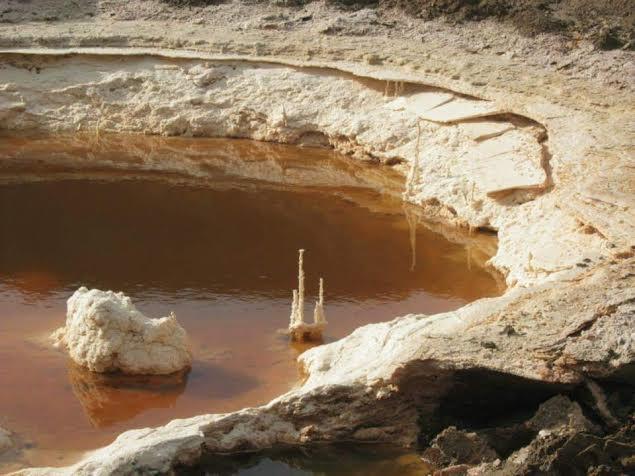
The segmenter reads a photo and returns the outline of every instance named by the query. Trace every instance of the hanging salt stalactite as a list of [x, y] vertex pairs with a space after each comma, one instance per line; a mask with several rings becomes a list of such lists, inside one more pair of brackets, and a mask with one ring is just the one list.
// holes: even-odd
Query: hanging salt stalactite
[[406, 219], [408, 224], [409, 230], [409, 237], [411, 252], [411, 261], [410, 270], [412, 273], [415, 269], [416, 263], [416, 238], [417, 228], [419, 221], [419, 214], [411, 207], [406, 203], [404, 203], [403, 208]]
[[293, 289], [293, 295], [289, 327], [288, 332], [292, 340], [299, 341], [320, 341], [327, 323], [325, 318], [324, 305], [324, 280], [320, 278], [319, 296], [314, 311], [313, 323], [308, 323], [304, 321], [304, 295], [305, 291], [304, 282], [305, 276], [303, 268], [303, 258], [304, 250], [300, 248], [298, 263], [298, 289]]
[[421, 121], [417, 120], [417, 135], [415, 145], [415, 156], [412, 161], [410, 169], [406, 180], [405, 189], [403, 193], [403, 199], [406, 201], [412, 200], [416, 190], [416, 185], [419, 178], [420, 156], [421, 128]]

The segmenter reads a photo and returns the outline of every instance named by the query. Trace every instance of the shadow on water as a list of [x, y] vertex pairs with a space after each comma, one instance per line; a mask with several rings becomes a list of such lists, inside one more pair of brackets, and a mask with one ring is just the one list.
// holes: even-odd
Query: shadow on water
[[246, 454], [228, 457], [224, 456], [208, 456], [197, 468], [177, 469], [177, 474], [188, 475], [231, 476], [229, 475], [252, 476], [278, 475], [283, 476], [308, 476], [312, 475], [329, 476], [409, 476], [428, 474], [429, 467], [414, 453], [386, 446], [345, 444], [336, 446], [318, 446], [299, 449], [291, 449], [283, 451]]
[[69, 363], [68, 376], [74, 394], [81, 404], [88, 419], [94, 428], [104, 428], [121, 421], [125, 421], [150, 408], [170, 408], [186, 388], [188, 377], [187, 372], [181, 372], [165, 376], [130, 376], [116, 373], [110, 374], [100, 374], [89, 371]]
[[193, 370], [188, 370], [167, 375], [126, 375], [118, 373], [102, 374], [91, 372], [73, 364], [69, 364], [68, 375], [73, 392], [81, 404], [88, 419], [94, 428], [106, 428], [116, 423], [126, 421], [141, 413], [154, 408], [172, 408], [186, 388], [192, 396], [201, 398], [222, 399], [233, 397], [252, 390], [260, 383], [254, 378], [204, 362], [194, 362]]

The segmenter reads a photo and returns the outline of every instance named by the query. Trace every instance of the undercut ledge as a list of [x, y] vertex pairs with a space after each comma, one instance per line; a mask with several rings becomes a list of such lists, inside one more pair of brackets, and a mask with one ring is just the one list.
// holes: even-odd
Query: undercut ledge
[[[627, 259], [615, 264], [604, 264], [572, 280], [538, 286], [532, 289], [517, 288], [501, 298], [480, 300], [457, 311], [433, 316], [411, 315], [386, 323], [364, 326], [340, 341], [312, 349], [301, 355], [300, 360], [308, 376], [301, 386], [263, 406], [220, 415], [205, 415], [171, 422], [163, 427], [124, 432], [109, 446], [88, 454], [76, 465], [65, 468], [38, 468], [19, 471], [20, 475], [100, 475], [154, 472], [169, 474], [197, 464], [203, 455], [240, 453], [287, 446], [349, 441], [398, 444], [412, 447], [445, 398], [452, 394], [458, 373], [469, 369], [493, 372], [508, 378], [511, 393], [515, 385], [533, 386], [553, 394], [581, 383], [586, 378], [605, 378], [626, 367], [635, 359], [635, 338], [624, 330], [631, 329], [635, 308], [635, 259]], [[602, 296], [595, 293], [595, 289], [604, 289]]]

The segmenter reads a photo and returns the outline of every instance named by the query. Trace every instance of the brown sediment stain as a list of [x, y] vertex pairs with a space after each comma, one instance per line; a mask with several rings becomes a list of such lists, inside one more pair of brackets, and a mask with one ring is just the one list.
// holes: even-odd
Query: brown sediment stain
[[[34, 439], [37, 451], [90, 449], [108, 443], [123, 430], [161, 424], [172, 419], [204, 413], [220, 413], [263, 403], [291, 388], [301, 378], [294, 359], [310, 345], [290, 343], [279, 331], [287, 325], [292, 288], [297, 275], [296, 249], [307, 249], [307, 279], [313, 282], [324, 276], [329, 323], [324, 342], [341, 338], [360, 326], [410, 313], [434, 313], [457, 308], [480, 297], [499, 295], [503, 289], [484, 264], [495, 250], [495, 237], [470, 236], [433, 227], [405, 213], [398, 198], [402, 189], [401, 177], [377, 166], [352, 163], [329, 151], [229, 140], [73, 136], [48, 138], [11, 138], [0, 142], [0, 218], [4, 224], [0, 244], [0, 361], [0, 380], [7, 391], [0, 392], [0, 414], [11, 416], [11, 428]], [[126, 292], [143, 311], [156, 316], [174, 310], [192, 339], [194, 362], [190, 373], [148, 378], [92, 374], [70, 364], [65, 357], [33, 340], [59, 327], [65, 318], [65, 300], [81, 285]]]

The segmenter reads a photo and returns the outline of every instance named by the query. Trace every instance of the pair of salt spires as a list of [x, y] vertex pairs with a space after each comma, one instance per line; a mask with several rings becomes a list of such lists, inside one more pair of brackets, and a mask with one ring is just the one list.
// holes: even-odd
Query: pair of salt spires
[[313, 324], [304, 322], [304, 281], [305, 277], [303, 267], [303, 257], [304, 249], [299, 249], [298, 274], [298, 289], [293, 289], [293, 296], [290, 319], [289, 330], [289, 334], [293, 340], [300, 341], [318, 341], [322, 339], [322, 335], [327, 323], [325, 317], [324, 309], [323, 278], [319, 279], [319, 297], [314, 310]]

